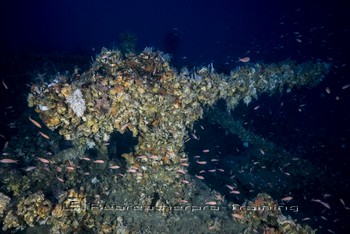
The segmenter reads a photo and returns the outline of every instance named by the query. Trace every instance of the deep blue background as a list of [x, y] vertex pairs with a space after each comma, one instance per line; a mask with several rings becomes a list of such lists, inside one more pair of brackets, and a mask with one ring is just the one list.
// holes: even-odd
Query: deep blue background
[[[349, 50], [344, 51], [349, 34], [347, 10], [345, 2], [341, 4], [331, 1], [237, 1], [231, 0], [209, 1], [192, 0], [186, 1], [181, 0], [161, 1], [99, 1], [67, 0], [55, 1], [33, 0], [15, 0], [2, 5], [0, 12], [1, 26], [0, 48], [23, 50], [49, 51], [56, 50], [73, 50], [78, 48], [89, 52], [93, 48], [99, 51], [104, 46], [110, 47], [118, 44], [119, 33], [128, 31], [133, 33], [137, 36], [139, 49], [149, 46], [164, 50], [164, 41], [166, 34], [175, 30], [180, 40], [178, 50], [176, 55], [180, 57], [186, 56], [191, 62], [208, 63], [212, 61], [219, 63], [231, 62], [236, 61], [238, 57], [250, 54], [253, 60], [273, 61], [279, 59], [291, 57], [295, 59], [308, 59], [315, 57], [323, 59], [327, 57], [337, 60]], [[295, 32], [300, 32], [302, 43], [298, 43], [295, 39]]]

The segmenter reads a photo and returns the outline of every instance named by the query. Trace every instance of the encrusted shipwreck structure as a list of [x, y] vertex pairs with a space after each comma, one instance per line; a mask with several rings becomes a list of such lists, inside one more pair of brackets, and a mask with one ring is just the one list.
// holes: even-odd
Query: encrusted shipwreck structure
[[298, 65], [288, 62], [277, 64], [255, 64], [239, 67], [232, 71], [229, 75], [219, 74], [215, 72], [212, 65], [195, 69], [191, 72], [185, 68], [178, 72], [169, 65], [168, 57], [161, 52], [146, 48], [141, 54], [128, 54], [124, 58], [120, 52], [103, 49], [96, 59], [90, 70], [82, 74], [75, 73], [71, 78], [60, 76], [49, 84], [37, 84], [32, 86], [28, 99], [29, 106], [33, 107], [47, 127], [52, 130], [59, 129], [59, 133], [66, 139], [74, 142], [76, 152], [74, 157], [81, 158], [87, 148], [96, 147], [103, 153], [111, 133], [115, 131], [122, 133], [129, 131], [139, 140], [134, 153], [124, 154], [127, 164], [128, 179], [132, 185], [136, 182], [139, 193], [146, 193], [145, 206], [153, 199], [154, 193], [159, 195], [159, 201], [166, 205], [177, 204], [179, 199], [187, 199], [184, 191], [186, 176], [176, 171], [181, 170], [186, 170], [187, 157], [184, 151], [184, 143], [189, 134], [187, 130], [192, 128], [195, 121], [202, 117], [203, 108], [211, 106], [220, 99], [224, 99], [230, 111], [242, 100], [247, 104], [254, 98], [264, 92], [272, 93], [301, 86], [317, 84], [328, 70], [328, 64], [319, 62], [314, 63], [309, 62]]
[[[51, 175], [55, 182], [57, 177], [65, 186], [63, 196], [57, 198], [58, 204], [48, 204], [43, 207], [53, 210], [48, 222], [52, 224], [54, 231], [68, 230], [76, 222], [76, 228], [80, 227], [81, 216], [86, 218], [83, 227], [99, 230], [115, 215], [94, 216], [94, 211], [79, 210], [75, 217], [63, 211], [64, 200], [78, 189], [74, 185], [82, 186], [77, 197], [81, 200], [93, 202], [99, 201], [101, 193], [110, 200], [145, 207], [164, 207], [159, 210], [165, 216], [171, 212], [171, 207], [185, 203], [199, 206], [211, 203], [204, 199], [193, 199], [196, 189], [191, 176], [187, 174], [188, 158], [184, 150], [184, 143], [189, 137], [189, 129], [193, 128], [194, 122], [202, 117], [205, 108], [210, 108], [220, 99], [226, 100], [228, 112], [235, 108], [240, 101], [249, 104], [252, 99], [265, 92], [270, 94], [302, 86], [313, 86], [323, 79], [329, 68], [329, 64], [318, 62], [309, 62], [298, 65], [291, 62], [285, 62], [277, 64], [251, 64], [236, 68], [229, 75], [216, 73], [212, 65], [191, 70], [184, 68], [179, 72], [169, 65], [169, 60], [166, 54], [146, 48], [142, 53], [122, 55], [119, 51], [103, 49], [89, 70], [81, 74], [76, 72], [70, 76], [58, 76], [51, 82], [32, 85], [28, 100], [29, 107], [34, 107], [44, 124], [51, 130], [57, 130], [65, 139], [73, 142], [74, 147], [58, 153], [50, 159]], [[111, 134], [116, 131], [122, 134], [129, 130], [138, 141], [134, 151], [122, 155], [126, 163], [117, 158], [108, 158], [107, 150]], [[89, 165], [96, 165], [100, 167], [92, 179], [82, 180], [78, 175], [89, 175], [85, 172], [62, 174], [56, 166], [65, 165], [67, 171], [72, 169], [72, 165], [79, 165], [78, 160], [86, 160], [87, 150], [92, 148], [97, 149], [98, 154], [93, 157]], [[217, 218], [211, 223], [203, 219], [211, 231], [221, 231], [218, 212]], [[20, 217], [11, 216], [6, 223], [17, 223], [4, 226], [8, 228], [23, 226], [20, 222], [13, 222]], [[124, 228], [125, 223], [120, 216], [114, 225], [119, 228]], [[225, 203], [217, 194], [210, 194], [217, 197], [215, 204]], [[110, 178], [102, 181], [104, 171], [108, 171]], [[94, 167], [83, 167], [93, 173]], [[22, 180], [28, 187], [33, 183]], [[100, 190], [94, 185], [100, 181]], [[243, 214], [233, 214], [235, 219]], [[223, 211], [222, 220], [228, 215]], [[292, 224], [291, 231], [298, 226]], [[36, 215], [34, 221], [42, 217]], [[41, 175], [39, 170], [35, 176]]]

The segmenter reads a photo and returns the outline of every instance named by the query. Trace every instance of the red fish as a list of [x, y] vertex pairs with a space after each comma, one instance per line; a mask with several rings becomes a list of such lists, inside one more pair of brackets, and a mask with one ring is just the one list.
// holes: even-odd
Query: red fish
[[347, 85], [343, 85], [342, 88], [343, 90], [349, 88], [350, 86], [350, 84], [345, 84]]
[[120, 130], [122, 131], [126, 129], [128, 127], [129, 123], [127, 123], [123, 125]]
[[209, 202], [204, 203], [207, 205], [217, 205], [217, 202], [213, 201], [209, 201]]
[[318, 199], [312, 199], [311, 201], [320, 203], [321, 204], [328, 209], [332, 209], [331, 208], [329, 204]]
[[34, 166], [30, 166], [26, 168], [25, 167], [25, 171], [31, 171], [37, 168]]
[[3, 163], [9, 163], [9, 164], [13, 163], [17, 163], [19, 161], [17, 160], [10, 159], [8, 158], [4, 158], [6, 159], [1, 159], [0, 162]]
[[106, 162], [103, 160], [95, 160], [94, 163], [98, 164], [102, 164]]
[[234, 217], [238, 219], [244, 219], [244, 217], [242, 215], [238, 214], [234, 213], [236, 214], [231, 215]]
[[34, 120], [30, 117], [29, 118], [29, 119], [36, 127], [41, 128], [43, 127], [38, 123], [38, 122]]
[[245, 63], [250, 61], [250, 57], [242, 57], [244, 58], [239, 58], [239, 62], [241, 62]]
[[39, 130], [40, 135], [45, 138], [48, 139], [50, 139], [48, 135], [45, 134], [40, 131]]
[[288, 202], [294, 198], [290, 196], [288, 196], [283, 198], [280, 200]]
[[236, 190], [231, 190], [230, 193], [231, 195], [231, 193], [236, 194], [240, 194], [240, 191]]
[[64, 180], [62, 178], [58, 177], [56, 177], [58, 181], [62, 182], [63, 184], [64, 182]]
[[186, 174], [185, 170], [181, 169], [180, 169], [176, 171], [177, 173]]
[[202, 180], [206, 179], [204, 177], [199, 175], [195, 175], [198, 179]]
[[195, 162], [201, 165], [207, 164], [207, 162], [205, 161], [198, 161], [198, 160]]
[[41, 162], [46, 164], [50, 164], [51, 162], [47, 159], [39, 157], [37, 159]]
[[8, 87], [4, 81], [2, 79], [2, 83], [5, 89], [6, 89], [7, 91]]
[[75, 169], [75, 167], [71, 166], [67, 166], [66, 168], [67, 172], [73, 172]]

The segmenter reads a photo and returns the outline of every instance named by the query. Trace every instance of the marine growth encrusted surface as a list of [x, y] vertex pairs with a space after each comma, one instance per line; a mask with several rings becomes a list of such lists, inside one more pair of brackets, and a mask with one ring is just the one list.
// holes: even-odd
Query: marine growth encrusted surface
[[[87, 148], [96, 146], [102, 150], [109, 139], [111, 133], [115, 131], [122, 133], [126, 131], [131, 131], [134, 137], [138, 137], [138, 143], [133, 154], [124, 154], [129, 169], [136, 170], [136, 174], [130, 174], [130, 183], [138, 183], [140, 193], [143, 191], [151, 197], [156, 190], [165, 204], [176, 204], [179, 199], [173, 196], [175, 190], [180, 198], [184, 197], [183, 191], [185, 175], [179, 175], [176, 171], [183, 168], [187, 157], [184, 151], [184, 142], [188, 134], [187, 129], [192, 128], [195, 121], [202, 117], [203, 109], [207, 106], [211, 106], [220, 99], [225, 99], [228, 109], [232, 109], [242, 100], [247, 104], [254, 98], [264, 92], [272, 93], [305, 85], [313, 85], [321, 80], [328, 69], [328, 64], [317, 62], [309, 62], [298, 65], [291, 62], [285, 62], [277, 64], [254, 64], [237, 68], [228, 75], [215, 73], [213, 66], [196, 68], [191, 71], [185, 68], [179, 72], [169, 66], [168, 57], [161, 52], [146, 48], [141, 54], [129, 54], [124, 57], [119, 51], [103, 49], [90, 69], [82, 74], [75, 73], [70, 77], [60, 76], [52, 83], [35, 84], [31, 88], [31, 92], [28, 97], [29, 106], [33, 107], [47, 127], [52, 130], [59, 129], [59, 133], [67, 140], [73, 140], [78, 152], [83, 152]], [[73, 97], [77, 97], [73, 103]]]

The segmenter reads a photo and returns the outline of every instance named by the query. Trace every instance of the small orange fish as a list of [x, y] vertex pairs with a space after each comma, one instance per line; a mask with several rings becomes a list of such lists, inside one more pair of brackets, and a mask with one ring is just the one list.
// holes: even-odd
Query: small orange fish
[[62, 178], [58, 177], [56, 177], [58, 181], [62, 182], [63, 184], [64, 182], [64, 180]]
[[217, 202], [213, 201], [209, 201], [209, 202], [204, 203], [207, 205], [217, 205]]
[[176, 171], [177, 173], [186, 174], [185, 170], [181, 169], [180, 169]]
[[36, 127], [41, 128], [43, 127], [38, 123], [38, 122], [34, 120], [30, 117], [29, 118], [29, 119]]
[[321, 204], [328, 209], [332, 209], [331, 208], [329, 204], [318, 199], [312, 199], [311, 201], [320, 203]]
[[231, 190], [230, 193], [231, 195], [231, 193], [236, 194], [240, 194], [240, 191], [236, 190]]
[[347, 85], [343, 85], [342, 88], [343, 90], [349, 88], [350, 86], [350, 84], [345, 84]]
[[280, 200], [288, 202], [294, 198], [290, 196], [288, 196], [283, 198]]
[[204, 153], [207, 153], [211, 151], [209, 149], [205, 149], [201, 151]]
[[198, 160], [195, 162], [201, 165], [207, 164], [207, 162], [205, 161], [198, 161]]
[[47, 159], [39, 157], [37, 159], [41, 162], [46, 164], [50, 164], [51, 162]]
[[40, 135], [45, 138], [48, 139], [50, 139], [48, 135], [45, 134], [40, 131], [39, 130]]
[[[7, 140], [4, 145], [3, 150], [6, 150], [8, 146], [9, 142]], [[3, 155], [5, 155], [4, 152]]]
[[67, 166], [66, 169], [67, 172], [73, 172], [75, 169], [75, 167], [71, 166]]
[[4, 81], [2, 79], [2, 83], [5, 89], [6, 89], [7, 91], [8, 87]]
[[25, 167], [25, 171], [31, 171], [37, 168], [34, 166], [30, 166], [26, 168]]
[[239, 62], [241, 62], [245, 63], [250, 61], [250, 57], [242, 57], [244, 58], [239, 58]]
[[98, 164], [102, 164], [106, 162], [103, 160], [95, 160], [94, 163]]
[[0, 162], [3, 163], [10, 163], [8, 164], [12, 163], [16, 163], [19, 161], [17, 160], [10, 159], [8, 158], [4, 158], [6, 159], [1, 159]]
[[198, 179], [202, 180], [206, 179], [204, 177], [199, 175], [195, 175]]
[[238, 219], [244, 219], [244, 217], [242, 215], [238, 214], [233, 214], [232, 216]]
[[91, 159], [87, 157], [83, 157], [80, 159], [87, 161], [91, 161]]
[[112, 165], [108, 168], [113, 169], [119, 169], [121, 167], [117, 165]]
[[345, 204], [344, 200], [340, 198], [341, 199], [339, 199], [343, 206], [345, 206]]
[[123, 125], [122, 126], [120, 130], [121, 131], [123, 131], [128, 127], [129, 123], [127, 123]]
[[192, 135], [193, 139], [198, 140], [199, 140], [199, 137], [198, 137], [193, 133], [190, 134]]

